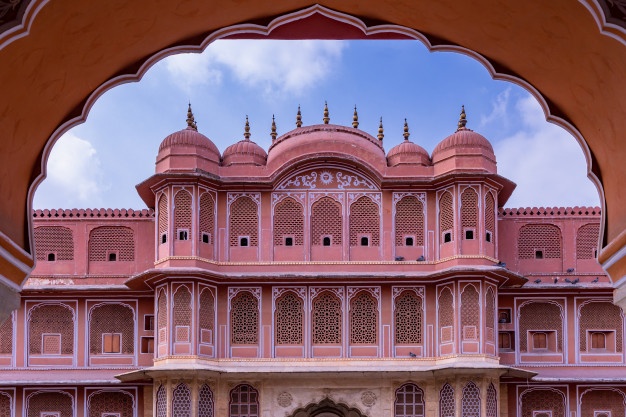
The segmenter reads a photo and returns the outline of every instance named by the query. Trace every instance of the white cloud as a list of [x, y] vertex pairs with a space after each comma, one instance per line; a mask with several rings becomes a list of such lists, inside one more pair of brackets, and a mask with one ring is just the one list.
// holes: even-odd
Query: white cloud
[[230, 72], [238, 82], [253, 88], [259, 88], [264, 94], [289, 92], [298, 96], [312, 87], [329, 75], [341, 56], [346, 43], [342, 41], [317, 41], [313, 40], [295, 41], [247, 40], [221, 40], [213, 43], [201, 54], [181, 54], [166, 59], [166, 67], [175, 83], [187, 91], [198, 85], [218, 84], [226, 71]]
[[522, 130], [494, 144], [498, 162], [499, 173], [517, 183], [517, 187], [512, 197], [506, 205], [510, 207], [525, 206], [572, 206], [599, 205], [599, 198], [596, 188], [586, 176], [587, 170], [585, 159], [580, 146], [571, 135], [558, 126], [546, 123], [542, 109], [533, 97], [529, 96], [518, 101], [515, 106], [521, 116]]
[[103, 183], [104, 177], [99, 158], [96, 150], [89, 141], [79, 138], [70, 132], [61, 137], [54, 146], [49, 157], [47, 167], [47, 178], [39, 188], [36, 201], [34, 207], [57, 207], [70, 208], [69, 204], [80, 205], [84, 207], [93, 207], [102, 203], [102, 192], [107, 188]]
[[486, 116], [482, 115], [481, 117], [480, 126], [484, 126], [494, 121], [494, 120], [505, 121], [506, 123], [506, 118], [508, 106], [511, 91], [510, 87], [498, 94], [495, 100], [492, 104], [492, 110], [490, 114]]

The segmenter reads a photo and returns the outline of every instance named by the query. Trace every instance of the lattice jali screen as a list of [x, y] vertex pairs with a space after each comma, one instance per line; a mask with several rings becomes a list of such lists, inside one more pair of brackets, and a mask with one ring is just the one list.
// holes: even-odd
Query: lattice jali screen
[[[182, 229], [186, 229], [190, 231], [192, 222], [192, 197], [190, 193], [186, 191], [182, 190], [177, 192], [174, 199], [174, 218], [175, 230]], [[177, 240], [178, 239], [179, 235], [176, 235]]]
[[443, 240], [442, 236], [444, 232], [451, 232], [451, 239], [454, 240], [454, 220], [453, 201], [451, 193], [445, 192], [441, 197], [439, 201], [439, 214], [440, 236]]
[[167, 196], [164, 194], [160, 196], [158, 204], [158, 220], [159, 236], [161, 236], [166, 233], [167, 233], [168, 229], [168, 211]]
[[0, 417], [12, 417], [12, 397], [7, 393], [0, 391]]
[[475, 190], [471, 188], [466, 188], [461, 195], [461, 222], [463, 228], [476, 228], [478, 223], [478, 195]]
[[135, 257], [135, 244], [134, 233], [132, 229], [126, 227], [116, 226], [103, 226], [92, 230], [89, 239], [89, 261], [108, 261], [108, 252], [118, 252], [118, 261], [134, 261]]
[[167, 417], [167, 394], [166, 390], [167, 390], [166, 386], [160, 385], [157, 391], [156, 402], [156, 417]]
[[475, 417], [480, 416], [481, 403], [480, 400], [480, 391], [474, 382], [470, 381], [464, 387], [462, 393], [461, 409], [461, 413], [462, 417]]
[[576, 259], [591, 259], [595, 258], [595, 254], [598, 247], [599, 230], [600, 226], [597, 222], [592, 224], [587, 224], [580, 227], [577, 232], [576, 245]]
[[535, 417], [534, 412], [537, 411], [552, 411], [552, 417], [565, 417], [565, 399], [562, 393], [554, 390], [546, 389], [536, 389], [522, 393], [521, 402], [522, 417]]
[[521, 352], [528, 352], [527, 339], [528, 330], [535, 331], [555, 331], [557, 336], [557, 348], [558, 352], [562, 352], [562, 332], [563, 324], [561, 308], [553, 303], [543, 302], [530, 302], [523, 305], [520, 309], [519, 325], [520, 333], [519, 340]]
[[243, 383], [232, 389], [230, 394], [229, 411], [229, 417], [259, 417], [259, 411], [258, 392], [252, 387]]
[[350, 344], [376, 344], [378, 332], [378, 305], [377, 300], [368, 292], [362, 291], [351, 299], [350, 304]]
[[10, 355], [12, 353], [13, 341], [13, 314], [6, 318], [4, 322], [0, 324], [0, 354]]
[[231, 344], [256, 344], [258, 341], [258, 324], [259, 320], [258, 301], [254, 295], [247, 291], [240, 291], [231, 301], [231, 310], [230, 314], [231, 322]]
[[[177, 334], [176, 341], [181, 342], [189, 342], [189, 330], [191, 326], [192, 317], [191, 294], [187, 287], [181, 286], [175, 290], [173, 297], [173, 314], [172, 321]], [[185, 330], [179, 333], [179, 326], [186, 329], [186, 336], [182, 334]]]
[[[480, 337], [476, 330], [480, 328], [480, 313], [479, 294], [473, 285], [466, 285], [461, 294], [461, 324], [463, 331], [463, 339], [476, 339]], [[474, 330], [468, 330], [472, 328]]]
[[323, 197], [312, 205], [311, 212], [311, 245], [322, 245], [322, 237], [326, 235], [332, 236], [332, 245], [342, 245], [342, 236], [343, 218], [341, 205], [330, 197]]
[[117, 414], [121, 417], [133, 417], [134, 413], [133, 412], [134, 404], [132, 395], [125, 391], [104, 391], [95, 393], [89, 397], [88, 404], [89, 417], [101, 417], [107, 413]]
[[423, 417], [425, 414], [424, 392], [417, 385], [408, 383], [410, 384], [405, 384], [396, 390], [394, 406], [394, 417]]
[[312, 334], [313, 344], [340, 344], [342, 339], [341, 337], [342, 331], [342, 313], [341, 300], [330, 292], [326, 291], [321, 294], [313, 300], [312, 307]]
[[543, 258], [552, 259], [557, 259], [562, 257], [562, 241], [560, 229], [556, 226], [548, 224], [529, 224], [521, 227], [519, 231], [518, 240], [518, 255], [519, 259], [534, 259], [537, 249], [543, 250]]
[[158, 344], [166, 343], [167, 339], [167, 299], [165, 291], [160, 290], [158, 294], [157, 309], [157, 317], [158, 339]]
[[453, 295], [449, 288], [444, 288], [439, 295], [438, 306], [438, 316], [440, 332], [440, 341], [445, 343], [448, 342], [452, 342], [454, 338], [451, 330], [447, 336], [448, 331], [443, 331], [443, 329], [448, 327], [453, 328], [454, 322]]
[[199, 222], [200, 230], [199, 241], [202, 241], [203, 232], [209, 235], [208, 244], [214, 244], [215, 222], [215, 203], [212, 196], [208, 193], [203, 193], [200, 198], [200, 213]]
[[455, 402], [454, 389], [450, 385], [446, 383], [443, 387], [440, 392], [439, 401], [439, 417], [455, 417]]
[[299, 345], [303, 344], [304, 314], [303, 300], [292, 292], [287, 292], [276, 300], [275, 321], [275, 345]]
[[60, 417], [73, 417], [73, 399], [69, 394], [62, 392], [38, 392], [28, 397], [27, 402], [27, 417], [40, 417], [43, 412], [58, 412]]
[[68, 355], [73, 354], [74, 336], [74, 325], [73, 312], [68, 306], [55, 304], [41, 304], [31, 308], [28, 326], [29, 330], [29, 354], [44, 354], [42, 343], [42, 335], [48, 333], [61, 335], [61, 354]]
[[405, 291], [395, 298], [394, 320], [395, 344], [421, 344], [423, 336], [422, 324], [423, 320], [423, 310], [422, 299], [412, 291]]
[[91, 311], [90, 318], [89, 345], [91, 354], [99, 354], [103, 353], [102, 338], [102, 333], [121, 333], [121, 348], [120, 353], [127, 354], [134, 354], [134, 314], [132, 308], [126, 305], [116, 304], [106, 304], [94, 307]]
[[396, 203], [395, 222], [395, 241], [396, 246], [404, 246], [404, 236], [408, 235], [415, 236], [415, 240], [414, 244], [417, 246], [424, 246], [424, 214], [422, 202], [417, 198], [413, 196], [406, 196]]
[[623, 392], [609, 389], [595, 389], [593, 390], [587, 391], [582, 395], [581, 402], [581, 416], [595, 416], [594, 412], [599, 411], [610, 411], [610, 416], [624, 416], [625, 414], [624, 397]]
[[203, 384], [200, 388], [198, 394], [198, 417], [214, 417], [214, 399], [213, 392], [207, 384]]
[[350, 235], [350, 246], [360, 246], [359, 235], [367, 235], [371, 236], [370, 242], [370, 246], [379, 246], [380, 242], [380, 217], [379, 208], [377, 204], [373, 202], [370, 198], [363, 196], [350, 205], [350, 211], [349, 225]]
[[274, 246], [280, 246], [284, 245], [284, 236], [289, 236], [293, 237], [293, 246], [303, 246], [304, 222], [303, 206], [291, 198], [286, 198], [274, 207]]
[[249, 246], [258, 246], [258, 206], [250, 197], [240, 197], [230, 205], [229, 229], [230, 231], [230, 246], [239, 246], [239, 236], [245, 236], [249, 237]]
[[486, 410], [486, 417], [497, 417], [497, 393], [493, 383], [490, 383], [487, 389]]
[[623, 348], [623, 321], [621, 312], [621, 308], [608, 301], [606, 302], [593, 302], [585, 304], [580, 308], [579, 325], [579, 330], [580, 352], [587, 352], [587, 331], [592, 330], [606, 330], [615, 332], [616, 352], [622, 352]]
[[213, 295], [209, 289], [204, 289], [201, 293], [199, 303], [200, 304], [199, 311], [199, 328], [200, 332], [199, 339], [202, 343], [212, 343], [212, 341], [206, 340], [203, 336], [203, 331], [208, 331], [212, 334], [214, 334], [215, 313], [215, 303]]
[[41, 226], [34, 229], [34, 243], [37, 260], [46, 260], [49, 253], [56, 253], [56, 260], [63, 261], [74, 259], [74, 248], [73, 233], [71, 229], [65, 227], [53, 226]]
[[488, 192], [485, 198], [485, 227], [487, 231], [494, 233], [495, 231], [495, 201], [493, 197], [492, 193]]
[[495, 298], [494, 291], [490, 287], [486, 294], [486, 318], [487, 340], [490, 341], [495, 342], [495, 333], [494, 328], [495, 324]]
[[191, 391], [188, 386], [184, 383], [179, 383], [175, 388], [172, 393], [172, 417], [191, 417]]

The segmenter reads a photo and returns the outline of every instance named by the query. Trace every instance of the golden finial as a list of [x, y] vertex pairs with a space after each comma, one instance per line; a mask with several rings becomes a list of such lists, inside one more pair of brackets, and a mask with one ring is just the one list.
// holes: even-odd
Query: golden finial
[[251, 136], [250, 131], [250, 127], [248, 119], [248, 117], [246, 114], [246, 120], [245, 125], [244, 136], [245, 140], [249, 140], [250, 136]]
[[405, 117], [404, 126], [404, 131], [403, 136], [405, 141], [408, 141], [410, 135], [409, 131], [408, 122], [407, 124], [407, 120]]
[[458, 124], [457, 131], [461, 130], [466, 128], [467, 121], [464, 106], [463, 104], [462, 107]]
[[302, 118], [301, 113], [300, 106], [299, 104], [296, 119], [296, 127], [298, 128], [302, 127]]
[[188, 128], [189, 128], [193, 129], [197, 131], [197, 125], [192, 111], [190, 102], [189, 101], [187, 113], [187, 118], [186, 120]]
[[354, 109], [353, 120], [352, 124], [353, 128], [358, 128], [359, 124], [358, 119], [358, 115], [356, 105], [355, 105]]
[[383, 127], [382, 116], [380, 119], [380, 123], [379, 125], [377, 138], [381, 141], [382, 141], [384, 137], [383, 131]]
[[329, 112], [327, 104], [327, 103], [325, 100], [324, 115], [323, 120], [324, 124], [329, 124], [330, 119], [329, 116]]
[[275, 120], [274, 114], [272, 117], [271, 134], [272, 140], [276, 140], [277, 134]]

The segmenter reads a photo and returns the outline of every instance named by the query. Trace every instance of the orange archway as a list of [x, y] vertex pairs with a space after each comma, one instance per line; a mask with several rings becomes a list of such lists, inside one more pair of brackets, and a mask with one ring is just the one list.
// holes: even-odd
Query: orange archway
[[[152, 62], [175, 50], [195, 49], [221, 29], [245, 23], [259, 25], [260, 30], [277, 17], [313, 6], [309, 2], [298, 0], [185, 1], [141, 0], [130, 2], [77, 2], [69, 0], [23, 0], [9, 13], [0, 18], [0, 81], [3, 87], [0, 103], [0, 186], [3, 197], [0, 201], [0, 268], [5, 296], [0, 305], [12, 308], [15, 293], [32, 266], [29, 219], [32, 185], [39, 180], [51, 142], [68, 128], [84, 119], [93, 100], [112, 85], [137, 79]], [[626, 174], [626, 149], [620, 137], [626, 130], [626, 120], [623, 116], [626, 98], [626, 33], [621, 9], [606, 0], [498, 2], [491, 0], [460, 2], [450, 0], [395, 3], [370, 0], [325, 0], [321, 5], [348, 15], [345, 19], [361, 20], [366, 27], [392, 24], [413, 30], [434, 48], [449, 48], [482, 57], [495, 76], [512, 77], [527, 86], [543, 103], [547, 118], [563, 126], [577, 136], [587, 156], [590, 173], [603, 184], [605, 225], [601, 260], [616, 283], [621, 279], [626, 269], [626, 194], [621, 192]], [[280, 35], [295, 38], [353, 38], [357, 32], [328, 30], [323, 21], [310, 21]]]

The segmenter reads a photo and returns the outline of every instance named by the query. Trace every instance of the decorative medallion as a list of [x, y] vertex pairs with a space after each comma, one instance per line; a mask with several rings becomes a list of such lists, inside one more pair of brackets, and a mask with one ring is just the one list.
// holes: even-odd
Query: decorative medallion
[[284, 391], [277, 395], [277, 401], [278, 405], [284, 408], [291, 406], [293, 399], [292, 395], [289, 393], [285, 391]]
[[377, 401], [377, 397], [375, 393], [371, 391], [366, 391], [362, 393], [361, 398], [362, 403], [366, 406], [369, 407], [373, 406], [376, 402]]

